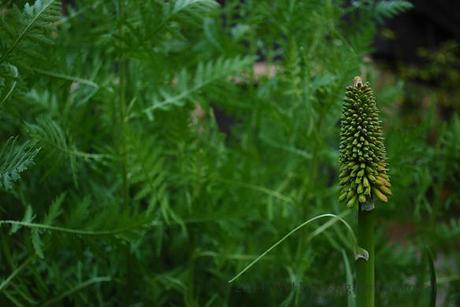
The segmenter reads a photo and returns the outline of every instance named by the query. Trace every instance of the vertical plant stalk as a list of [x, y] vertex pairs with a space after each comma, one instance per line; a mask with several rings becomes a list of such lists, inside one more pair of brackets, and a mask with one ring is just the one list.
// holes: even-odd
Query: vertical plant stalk
[[379, 114], [373, 92], [368, 83], [364, 83], [360, 77], [355, 77], [351, 86], [347, 87], [341, 120], [339, 181], [341, 186], [339, 200], [344, 202], [349, 207], [358, 206], [358, 245], [369, 253], [367, 259], [360, 257], [356, 261], [357, 279], [357, 307], [373, 307], [375, 300], [375, 262], [374, 239], [375, 216], [374, 199], [386, 202], [391, 194], [391, 186], [387, 171], [386, 153], [383, 141], [383, 136]]
[[[119, 60], [119, 97], [118, 101], [119, 103], [117, 108], [118, 112], [120, 144], [121, 167], [122, 171], [122, 194], [123, 204], [127, 206], [129, 199], [128, 166], [127, 167], [128, 160], [127, 144], [126, 135], [126, 90], [127, 82], [128, 64], [122, 51], [120, 51]], [[119, 0], [119, 14], [118, 18], [119, 26], [119, 35], [123, 36], [123, 22], [125, 11], [125, 0]]]
[[[358, 258], [356, 262], [357, 278], [357, 287], [356, 291], [357, 295], [357, 307], [369, 307], [374, 306], [375, 294], [375, 258], [374, 237], [375, 215], [375, 210], [372, 209], [367, 212], [366, 207], [367, 203], [363, 205], [360, 205], [358, 212], [358, 245], [368, 251], [368, 259]], [[368, 208], [374, 205], [373, 204], [369, 204]]]

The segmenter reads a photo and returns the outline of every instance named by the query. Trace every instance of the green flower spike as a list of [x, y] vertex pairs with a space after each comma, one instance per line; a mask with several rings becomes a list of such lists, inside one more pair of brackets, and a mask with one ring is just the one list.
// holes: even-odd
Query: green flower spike
[[353, 207], [356, 203], [367, 204], [371, 204], [374, 196], [386, 203], [390, 194], [391, 196], [391, 186], [387, 171], [386, 154], [383, 141], [383, 136], [381, 126], [381, 122], [378, 117], [378, 111], [373, 92], [368, 83], [364, 83], [360, 77], [355, 77], [352, 85], [347, 87], [341, 123], [340, 145], [339, 149], [340, 153], [340, 158], [339, 181], [341, 186], [341, 190], [339, 200], [345, 202], [348, 207]]

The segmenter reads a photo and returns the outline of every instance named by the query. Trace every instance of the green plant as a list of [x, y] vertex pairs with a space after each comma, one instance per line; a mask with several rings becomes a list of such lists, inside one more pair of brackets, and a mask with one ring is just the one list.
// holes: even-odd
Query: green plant
[[339, 199], [346, 202], [347, 207], [352, 207], [358, 202], [358, 244], [368, 252], [367, 256], [357, 258], [357, 307], [374, 307], [375, 295], [375, 274], [374, 229], [375, 225], [374, 196], [387, 203], [387, 196], [391, 195], [389, 179], [387, 173], [386, 151], [384, 146], [382, 130], [378, 115], [378, 111], [373, 92], [368, 83], [363, 83], [361, 77], [355, 77], [352, 85], [347, 88], [341, 121], [340, 148], [340, 168], [339, 179], [342, 187]]
[[[12, 170], [7, 187], [0, 185], [0, 305], [91, 306], [249, 306], [353, 306], [355, 301], [354, 272], [351, 260], [357, 244], [348, 229], [357, 226], [352, 212], [337, 201], [338, 122], [344, 89], [352, 77], [370, 66], [362, 59], [370, 52], [377, 22], [385, 16], [377, 10], [379, 1], [354, 1], [352, 6], [337, 0], [257, 1], [228, 0], [222, 5], [210, 0], [150, 1], [76, 1], [59, 8], [60, 1], [35, 2], [47, 8], [36, 20], [30, 32], [5, 59], [0, 69], [0, 152], [0, 172]], [[434, 253], [454, 251], [455, 232], [448, 223], [438, 229], [423, 221], [430, 207], [439, 205], [439, 216], [445, 213], [442, 203], [430, 202], [431, 173], [443, 180], [449, 176], [433, 165], [436, 150], [424, 141], [432, 124], [428, 121], [413, 131], [397, 115], [396, 104], [405, 86], [376, 86], [376, 97], [382, 107], [381, 117], [388, 123], [388, 116], [395, 116], [390, 125], [381, 127], [385, 132], [394, 194], [387, 206], [378, 207], [383, 226], [375, 230], [375, 247], [378, 282], [406, 286], [415, 278], [423, 286], [427, 280], [419, 273], [424, 262], [417, 257], [422, 234], [430, 230], [426, 241]], [[4, 55], [31, 19], [23, 6], [34, 1], [2, 1], [0, 19], [13, 29], [7, 33], [0, 26], [0, 56]], [[387, 225], [398, 217], [411, 216], [418, 230], [403, 248], [387, 238]], [[418, 297], [420, 306], [428, 301], [426, 295], [384, 289], [376, 292], [376, 301], [386, 306], [409, 305]], [[260, 252], [301, 224], [305, 224], [232, 283], [227, 281], [260, 256]], [[379, 72], [368, 71], [363, 77], [376, 85]], [[455, 288], [444, 288], [452, 303]], [[451, 280], [454, 276], [440, 272], [439, 280]]]

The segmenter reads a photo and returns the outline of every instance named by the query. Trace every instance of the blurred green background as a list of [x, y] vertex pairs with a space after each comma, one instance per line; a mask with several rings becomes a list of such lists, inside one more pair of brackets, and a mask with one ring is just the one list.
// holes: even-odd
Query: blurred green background
[[339, 121], [345, 89], [358, 74], [374, 87], [384, 129], [393, 195], [388, 204], [377, 203], [376, 306], [429, 306], [435, 300], [438, 306], [460, 305], [460, 146], [459, 19], [456, 1], [437, 1], [434, 7], [426, 1], [250, 0], [210, 0], [138, 1], [130, 0], [16, 1], [2, 0], [0, 12], [0, 306], [354, 306], [354, 258], [350, 233], [342, 223], [328, 219], [317, 220], [296, 232], [234, 282], [227, 282], [288, 232], [310, 218], [327, 213], [341, 215], [355, 229], [356, 210], [348, 211], [337, 199]]

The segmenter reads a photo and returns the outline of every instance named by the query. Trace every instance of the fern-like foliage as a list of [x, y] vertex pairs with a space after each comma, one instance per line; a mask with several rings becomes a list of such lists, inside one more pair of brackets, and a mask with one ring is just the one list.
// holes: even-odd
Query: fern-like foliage
[[71, 173], [76, 185], [77, 183], [77, 174], [78, 176], [77, 163], [80, 160], [91, 161], [105, 159], [104, 155], [92, 153], [88, 153], [78, 150], [70, 135], [55, 121], [49, 118], [43, 117], [38, 119], [36, 123], [26, 123], [26, 130], [28, 135], [44, 149], [45, 157], [48, 161], [53, 161], [53, 167], [59, 167], [61, 163], [68, 161]]
[[[126, 26], [123, 33], [119, 33], [116, 37], [119, 47], [132, 56], [153, 60], [151, 56], [152, 51], [161, 55], [170, 48], [175, 48], [174, 45], [183, 40], [188, 29], [200, 26], [204, 18], [211, 16], [217, 11], [218, 5], [216, 1], [212, 0], [178, 0], [176, 1], [160, 1], [146, 2], [141, 5], [136, 5], [131, 7], [131, 12], [124, 22]], [[171, 41], [176, 42], [171, 47]]]
[[[25, 210], [24, 215], [21, 221], [21, 222], [26, 223], [31, 223], [35, 219], [35, 215], [33, 214], [33, 210], [31, 206], [29, 205], [28, 205]], [[11, 226], [10, 233], [11, 234], [15, 234], [18, 230], [22, 228], [22, 225], [20, 224], [14, 224]]]
[[55, 166], [64, 160], [68, 159], [74, 178], [76, 178], [76, 156], [78, 153], [73, 142], [63, 129], [59, 126], [57, 122], [47, 118], [39, 118], [35, 124], [26, 124], [28, 135], [34, 140], [46, 148], [47, 158], [55, 162]]
[[381, 22], [385, 19], [393, 17], [412, 8], [414, 6], [409, 1], [401, 0], [383, 0], [379, 1], [375, 4], [375, 8], [374, 10], [375, 14], [375, 18], [380, 22]]
[[36, 53], [32, 48], [38, 44], [52, 44], [52, 40], [49, 39], [49, 34], [50, 28], [60, 17], [60, 1], [54, 0], [36, 0], [33, 5], [26, 4], [22, 13], [17, 8], [13, 10], [11, 18], [7, 20], [2, 19], [1, 22], [6, 35], [1, 38], [5, 40], [1, 46], [0, 64], [6, 61], [13, 61], [22, 55], [34, 58], [43, 56]]
[[161, 89], [157, 95], [153, 97], [153, 103], [142, 111], [153, 121], [154, 110], [168, 110], [174, 106], [179, 107], [183, 105], [198, 92], [208, 85], [216, 81], [234, 75], [250, 65], [253, 61], [253, 57], [236, 57], [228, 59], [220, 58], [215, 61], [206, 62], [199, 63], [193, 74], [184, 69], [173, 80], [174, 86], [167, 89]]
[[34, 158], [38, 153], [40, 149], [31, 142], [27, 141], [21, 144], [18, 144], [17, 138], [10, 138], [2, 147], [0, 150], [0, 188], [4, 190], [8, 190], [12, 189], [14, 183], [18, 181], [21, 177], [21, 173], [28, 169], [34, 162]]
[[163, 7], [163, 14], [166, 19], [170, 19], [176, 16], [182, 15], [194, 18], [200, 18], [216, 8], [218, 5], [216, 1], [212, 0], [178, 0], [176, 1], [166, 2]]
[[[336, 198], [337, 125], [344, 88], [352, 76], [361, 69], [376, 29], [375, 0], [352, 1], [362, 6], [337, 5], [342, 1], [304, 0], [291, 1], [191, 0], [88, 0], [82, 1], [40, 0], [6, 0], [0, 10], [0, 118], [0, 226], [3, 230], [0, 251], [0, 306], [102, 305], [189, 306], [270, 305], [342, 306], [344, 295], [299, 295], [299, 287], [271, 287], [260, 296], [237, 292], [225, 285], [234, 272], [306, 218], [338, 209]], [[311, 242], [307, 234], [280, 245], [246, 277], [252, 286], [270, 280], [301, 281], [307, 275], [315, 288], [327, 283], [339, 289], [345, 277], [340, 250], [348, 243], [346, 236], [329, 232], [326, 240]], [[392, 203], [416, 203], [427, 188], [395, 166], [393, 178], [398, 178]], [[388, 146], [390, 157], [421, 156], [401, 141], [404, 154], [395, 154], [395, 146]], [[382, 277], [382, 283], [411, 278], [412, 266], [408, 275], [397, 271], [388, 278]], [[389, 305], [419, 305], [393, 299], [392, 291], [384, 291]], [[60, 18], [59, 3], [65, 3], [65, 18]], [[382, 273], [394, 266], [382, 261]], [[399, 164], [420, 166], [419, 160]], [[402, 137], [388, 134], [388, 141]], [[433, 168], [433, 179], [441, 173]], [[30, 3], [17, 9], [16, 3]], [[320, 233], [328, 227], [317, 225]], [[18, 137], [6, 142], [9, 135]]]
[[52, 45], [53, 41], [50, 37], [51, 30], [56, 21], [60, 19], [60, 1], [56, 0], [37, 0], [31, 5], [27, 2], [23, 10], [13, 7], [0, 16], [0, 26], [2, 30], [0, 33], [0, 105], [14, 95], [13, 94], [20, 76], [18, 67], [36, 66], [39, 63], [48, 60], [44, 57], [45, 51], [44, 47]]
[[157, 140], [147, 141], [133, 138], [129, 145], [129, 155], [130, 159], [129, 164], [129, 176], [130, 182], [136, 189], [134, 197], [135, 199], [140, 200], [146, 199], [150, 202], [157, 202], [164, 198], [165, 190], [165, 186], [164, 184], [166, 176], [164, 169], [164, 162], [162, 148]]

